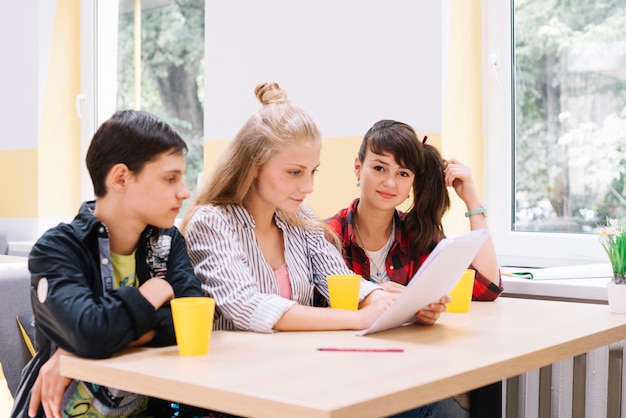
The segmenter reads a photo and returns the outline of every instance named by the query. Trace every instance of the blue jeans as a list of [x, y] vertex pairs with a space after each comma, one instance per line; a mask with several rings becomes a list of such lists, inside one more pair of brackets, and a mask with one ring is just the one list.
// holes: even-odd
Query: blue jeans
[[464, 408], [452, 397], [440, 401], [394, 415], [388, 418], [469, 418], [469, 411]]

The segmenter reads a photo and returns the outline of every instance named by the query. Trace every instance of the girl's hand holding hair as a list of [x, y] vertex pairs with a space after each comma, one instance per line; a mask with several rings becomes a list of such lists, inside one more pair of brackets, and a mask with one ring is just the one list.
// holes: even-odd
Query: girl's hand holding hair
[[[473, 211], [483, 206], [482, 202], [474, 185], [470, 168], [464, 165], [457, 158], [452, 158], [444, 163], [444, 175], [446, 187], [454, 187], [456, 193], [464, 202], [468, 211]], [[500, 285], [500, 277], [495, 250], [491, 237], [488, 237], [486, 242], [472, 261], [472, 266], [485, 277], [498, 286]], [[486, 215], [475, 215], [469, 217], [469, 221], [471, 230], [488, 229]]]
[[446, 187], [453, 187], [457, 195], [465, 202], [468, 207], [477, 204], [479, 208], [482, 204], [472, 178], [471, 169], [463, 164], [456, 158], [452, 158], [444, 162], [444, 175]]

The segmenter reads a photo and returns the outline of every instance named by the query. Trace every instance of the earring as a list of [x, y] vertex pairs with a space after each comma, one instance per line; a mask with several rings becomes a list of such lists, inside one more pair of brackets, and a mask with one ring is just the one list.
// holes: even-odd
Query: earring
[[407, 198], [407, 200], [410, 199], [410, 195], [408, 195]]
[[360, 187], [361, 185], [359, 181], [357, 181], [356, 186], [356, 187]]

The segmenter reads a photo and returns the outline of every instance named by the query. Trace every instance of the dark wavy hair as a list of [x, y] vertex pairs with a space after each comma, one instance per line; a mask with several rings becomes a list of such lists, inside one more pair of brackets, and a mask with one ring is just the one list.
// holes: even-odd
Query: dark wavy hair
[[413, 201], [406, 213], [405, 224], [405, 231], [410, 237], [411, 250], [416, 257], [430, 252], [438, 240], [444, 236], [442, 221], [443, 216], [450, 206], [450, 199], [445, 185], [444, 172], [444, 161], [439, 151], [433, 146], [426, 143], [426, 136], [421, 142], [412, 127], [405, 123], [392, 120], [382, 120], [375, 123], [365, 134], [357, 156], [362, 163], [368, 150], [376, 154], [390, 153], [398, 164], [412, 171], [415, 175], [413, 185]]

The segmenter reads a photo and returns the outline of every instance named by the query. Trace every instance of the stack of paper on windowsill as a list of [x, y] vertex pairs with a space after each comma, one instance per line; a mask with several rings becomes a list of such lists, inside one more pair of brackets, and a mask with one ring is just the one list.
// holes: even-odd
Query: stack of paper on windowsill
[[599, 264], [593, 264], [555, 267], [541, 268], [531, 268], [504, 266], [500, 267], [501, 273], [504, 276], [538, 280], [576, 279], [581, 278], [609, 278], [613, 276], [611, 265], [608, 263], [603, 263]]

